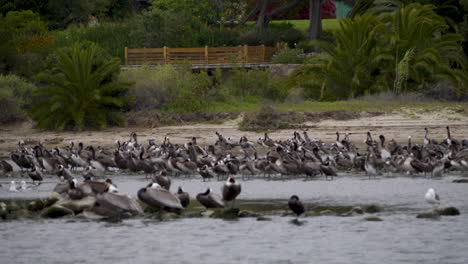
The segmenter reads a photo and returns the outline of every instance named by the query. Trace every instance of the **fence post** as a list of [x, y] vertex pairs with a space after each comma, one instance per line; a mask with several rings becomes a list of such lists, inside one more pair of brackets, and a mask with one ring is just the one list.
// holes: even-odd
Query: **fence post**
[[124, 49], [124, 57], [125, 65], [128, 65], [128, 49], [126, 46]]
[[209, 63], [208, 52], [208, 47], [209, 46], [205, 45], [205, 64], [208, 64]]
[[277, 42], [276, 47], [276, 51], [277, 53], [280, 49], [280, 44], [281, 43]]
[[167, 48], [165, 45], [163, 48], [163, 52], [164, 64], [167, 64]]
[[243, 51], [244, 55], [244, 63], [248, 63], [248, 45], [244, 45], [244, 53]]
[[261, 62], [264, 63], [265, 61], [265, 46], [263, 43], [261, 46]]

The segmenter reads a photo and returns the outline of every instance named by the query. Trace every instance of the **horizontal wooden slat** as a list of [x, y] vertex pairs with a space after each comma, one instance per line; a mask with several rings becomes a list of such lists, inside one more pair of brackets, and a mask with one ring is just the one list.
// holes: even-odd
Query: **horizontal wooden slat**
[[245, 62], [259, 63], [271, 61], [272, 57], [277, 53], [278, 49], [277, 47], [256, 46], [237, 46], [233, 47], [212, 47], [190, 48], [172, 48], [168, 47], [164, 48], [151, 48], [125, 49], [126, 64], [173, 64], [184, 63], [199, 64], [216, 63], [220, 64], [235, 63], [247, 63]]

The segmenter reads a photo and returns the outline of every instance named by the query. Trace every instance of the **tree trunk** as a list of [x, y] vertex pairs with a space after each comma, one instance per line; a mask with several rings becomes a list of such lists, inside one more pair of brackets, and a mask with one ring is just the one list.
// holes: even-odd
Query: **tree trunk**
[[269, 20], [267, 23], [267, 8], [269, 4], [270, 1], [268, 0], [263, 0], [261, 4], [260, 2], [260, 11], [256, 24], [258, 29], [262, 31], [263, 31], [267, 28]]
[[277, 15], [281, 13], [286, 12], [297, 6], [301, 1], [302, 0], [292, 0], [268, 13], [266, 12], [269, 5], [270, 4], [270, 0], [263, 0], [261, 4], [261, 7], [259, 16], [256, 24], [259, 29], [263, 31], [264, 30], [268, 27], [269, 23], [275, 15]]
[[322, 32], [321, 11], [322, 4], [323, 4], [322, 0], [309, 0], [309, 16], [310, 22], [309, 35], [309, 39], [311, 40], [315, 40], [319, 39]]

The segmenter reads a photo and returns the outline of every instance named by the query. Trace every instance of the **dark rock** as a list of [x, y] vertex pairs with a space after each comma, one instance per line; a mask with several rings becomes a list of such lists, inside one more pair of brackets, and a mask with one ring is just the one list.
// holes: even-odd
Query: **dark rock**
[[376, 216], [368, 216], [363, 219], [365, 221], [383, 221], [380, 217]]
[[258, 213], [251, 211], [243, 210], [239, 212], [238, 217], [259, 217], [260, 215]]
[[211, 217], [215, 212], [212, 210], [207, 210], [200, 213], [200, 215], [204, 217]]
[[352, 210], [352, 212], [359, 214], [363, 214], [364, 212], [364, 210], [360, 207], [354, 207]]
[[435, 209], [436, 212], [441, 215], [452, 216], [460, 215], [460, 211], [457, 208], [453, 207], [442, 207], [444, 208], [439, 208]]
[[11, 201], [7, 204], [6, 211], [10, 213], [21, 209], [21, 208], [17, 202], [15, 201]]
[[45, 207], [49, 207], [56, 203], [58, 201], [64, 198], [59, 194], [55, 192], [52, 192], [44, 201]]
[[272, 219], [270, 217], [264, 216], [258, 216], [256, 220], [259, 221], [271, 221]]
[[30, 218], [34, 215], [29, 211], [25, 209], [20, 209], [15, 211], [14, 211], [7, 215], [6, 218], [7, 219], [11, 219], [11, 220], [15, 219]]
[[440, 218], [440, 214], [437, 212], [433, 210], [434, 211], [428, 211], [419, 213], [416, 217], [418, 218], [433, 219], [438, 219]]
[[455, 183], [468, 183], [468, 179], [456, 179], [451, 182]]
[[381, 212], [381, 208], [376, 205], [372, 204], [370, 205], [365, 205], [363, 209], [365, 213], [376, 213]]
[[305, 216], [303, 217], [318, 216], [321, 214], [319, 212], [315, 211], [306, 211], [303, 215]]
[[184, 216], [189, 218], [193, 218], [200, 217], [202, 216], [202, 212], [194, 211], [190, 212], [188, 212], [184, 213]]
[[319, 215], [320, 214], [321, 215], [335, 215], [337, 214], [333, 211], [329, 209], [325, 210], [320, 211]]
[[79, 200], [62, 200], [56, 203], [59, 205], [69, 209], [73, 211], [75, 214], [83, 212], [86, 209], [92, 208], [97, 200], [95, 198], [91, 196], [87, 196]]
[[43, 209], [44, 209], [45, 205], [43, 200], [36, 200], [31, 202], [27, 205], [27, 209], [34, 212], [39, 211]]
[[73, 211], [69, 209], [59, 205], [53, 205], [53, 206], [46, 208], [42, 211], [41, 216], [41, 217], [50, 218], [57, 218], [62, 217], [66, 215], [73, 215], [74, 213]]
[[239, 213], [240, 210], [237, 208], [230, 208], [232, 209], [217, 210], [210, 216], [214, 218], [230, 219], [234, 219], [238, 217]]

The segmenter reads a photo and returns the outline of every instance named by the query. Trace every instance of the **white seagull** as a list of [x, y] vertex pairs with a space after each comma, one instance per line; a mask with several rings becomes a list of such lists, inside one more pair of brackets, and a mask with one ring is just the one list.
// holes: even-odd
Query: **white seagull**
[[440, 204], [440, 200], [439, 196], [435, 191], [433, 188], [429, 188], [425, 195], [425, 199], [428, 203], [433, 204]]
[[10, 192], [17, 192], [18, 190], [16, 189], [16, 185], [15, 181], [11, 181], [9, 189]]

